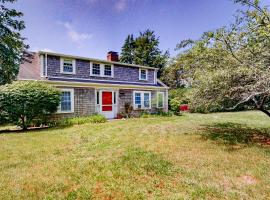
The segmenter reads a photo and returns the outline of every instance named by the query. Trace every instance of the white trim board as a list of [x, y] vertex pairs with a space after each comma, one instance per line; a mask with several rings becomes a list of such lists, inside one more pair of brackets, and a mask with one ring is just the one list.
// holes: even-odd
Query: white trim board
[[111, 61], [99, 59], [96, 59], [87, 57], [77, 56], [65, 54], [58, 53], [52, 52], [42, 51], [38, 51], [39, 54], [46, 54], [56, 56], [69, 58], [76, 59], [86, 60], [96, 62], [108, 63], [118, 65], [124, 66], [137, 67], [149, 69], [159, 69], [157, 68], [146, 66], [131, 64], [124, 63]]

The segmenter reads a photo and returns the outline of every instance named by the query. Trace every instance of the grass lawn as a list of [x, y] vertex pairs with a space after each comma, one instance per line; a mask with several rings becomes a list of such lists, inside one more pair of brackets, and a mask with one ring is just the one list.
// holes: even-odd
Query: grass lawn
[[236, 113], [200, 114], [187, 114], [179, 117], [147, 118], [111, 121], [103, 124], [86, 124], [63, 128], [57, 128], [25, 133], [16, 133], [0, 134], [0, 199], [155, 199], [270, 199], [270, 149], [269, 140], [270, 118], [259, 112], [240, 112]]

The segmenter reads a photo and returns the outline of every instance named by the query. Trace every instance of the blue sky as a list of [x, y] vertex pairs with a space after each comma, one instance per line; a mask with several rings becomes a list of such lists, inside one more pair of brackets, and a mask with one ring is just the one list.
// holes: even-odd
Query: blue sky
[[[104, 59], [106, 58], [106, 53], [111, 50], [120, 52], [125, 38], [128, 34], [132, 33], [135, 35], [148, 28], [155, 31], [156, 35], [160, 37], [160, 48], [163, 50], [169, 50], [171, 55], [177, 55], [174, 49], [177, 43], [184, 39], [190, 38], [195, 39], [199, 37], [203, 32], [214, 29], [227, 24], [233, 21], [233, 16], [238, 7], [229, 0], [19, 0], [13, 6], [24, 13], [24, 19], [26, 23], [26, 28], [23, 32], [23, 36], [27, 38], [27, 42], [33, 51], [42, 50], [48, 50], [61, 53]], [[270, 0], [263, 0], [263, 4], [270, 5]]]

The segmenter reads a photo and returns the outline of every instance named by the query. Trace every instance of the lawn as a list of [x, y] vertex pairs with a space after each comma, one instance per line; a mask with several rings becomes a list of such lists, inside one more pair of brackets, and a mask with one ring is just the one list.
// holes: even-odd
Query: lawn
[[75, 125], [71, 127], [49, 129], [24, 133], [8, 133], [0, 134], [0, 199], [155, 199], [270, 199], [270, 149], [269, 138], [270, 118], [259, 112], [239, 112], [237, 113], [200, 114], [187, 114], [177, 117], [146, 118], [110, 121], [103, 124], [93, 124]]

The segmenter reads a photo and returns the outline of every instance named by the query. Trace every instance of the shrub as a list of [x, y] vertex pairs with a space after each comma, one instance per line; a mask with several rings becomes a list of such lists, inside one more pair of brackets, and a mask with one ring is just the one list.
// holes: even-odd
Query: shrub
[[58, 106], [60, 102], [60, 92], [55, 88], [45, 83], [37, 81], [17, 81], [10, 84], [8, 84], [0, 87], [0, 110], [6, 113], [10, 122], [15, 124], [19, 126], [25, 130], [30, 126], [35, 125], [35, 121], [46, 121], [48, 116], [56, 111]]
[[97, 114], [93, 114], [95, 115], [85, 116], [87, 117], [82, 117], [66, 118], [55, 122], [54, 126], [65, 126], [78, 125], [88, 123], [103, 123], [107, 121], [105, 117], [103, 115]]
[[180, 115], [180, 108], [179, 108], [181, 104], [188, 104], [190, 102], [189, 93], [191, 89], [187, 88], [179, 88], [177, 89], [173, 89], [169, 91], [169, 110], [173, 111], [175, 115]]
[[170, 111], [166, 112], [163, 111], [159, 111], [155, 113], [143, 112], [140, 114], [140, 118], [145, 118], [160, 117], [169, 117], [173, 116], [173, 112]]
[[5, 112], [0, 110], [0, 125], [6, 124], [10, 122], [9, 121], [8, 114]]

